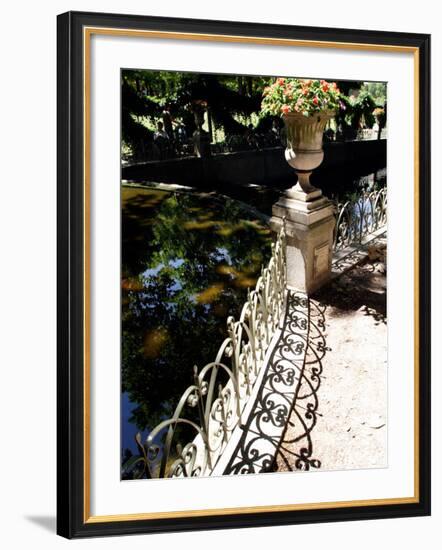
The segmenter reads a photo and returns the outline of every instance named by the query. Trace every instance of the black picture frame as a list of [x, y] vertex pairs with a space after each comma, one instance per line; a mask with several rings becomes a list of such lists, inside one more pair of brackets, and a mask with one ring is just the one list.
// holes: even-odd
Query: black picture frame
[[[273, 525], [418, 516], [430, 515], [430, 198], [430, 35], [404, 33], [203, 20], [76, 12], [69, 12], [58, 16], [57, 67], [57, 139], [58, 219], [57, 223], [58, 317], [57, 340], [58, 344], [57, 419], [57, 531], [59, 535], [69, 538], [208, 529], [218, 529]], [[418, 236], [419, 268], [418, 311], [419, 315], [418, 382], [418, 497], [415, 502], [391, 504], [333, 507], [310, 510], [265, 511], [236, 514], [232, 513], [186, 517], [163, 517], [144, 519], [91, 521], [86, 512], [88, 495], [85, 486], [85, 400], [89, 398], [84, 369], [85, 347], [85, 254], [84, 165], [84, 31], [85, 27], [98, 27], [222, 35], [337, 43], [403, 47], [413, 48], [419, 61], [418, 88], [418, 172], [419, 200], [417, 205], [419, 216]]]

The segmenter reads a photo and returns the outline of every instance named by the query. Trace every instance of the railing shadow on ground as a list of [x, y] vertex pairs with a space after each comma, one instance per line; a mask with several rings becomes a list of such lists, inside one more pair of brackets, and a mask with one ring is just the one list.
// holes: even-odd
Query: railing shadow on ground
[[318, 413], [318, 392], [321, 382], [322, 360], [327, 350], [324, 334], [324, 309], [301, 293], [289, 292], [283, 329], [270, 357], [267, 368], [250, 414], [245, 423], [241, 425], [242, 435], [223, 472], [224, 475], [270, 472], [285, 470], [319, 468], [321, 461], [313, 457], [313, 448], [311, 433], [316, 424]]
[[383, 261], [371, 260], [365, 255], [362, 260], [332, 281], [328, 286], [324, 287], [314, 294], [314, 298], [320, 301], [324, 306], [334, 308], [334, 313], [355, 311], [363, 309], [365, 315], [371, 316], [376, 323], [386, 324], [387, 320], [386, 287], [386, 270]]
[[308, 299], [309, 315], [309, 327], [305, 358], [291, 412], [275, 458], [275, 467], [278, 471], [309, 470], [313, 468], [317, 469], [321, 467], [321, 461], [314, 454], [314, 447], [312, 437], [312, 432], [317, 423], [318, 416], [320, 416], [318, 394], [321, 384], [321, 376], [323, 372], [322, 362], [325, 355], [331, 349], [326, 345], [325, 330], [325, 311], [326, 307], [311, 299]]

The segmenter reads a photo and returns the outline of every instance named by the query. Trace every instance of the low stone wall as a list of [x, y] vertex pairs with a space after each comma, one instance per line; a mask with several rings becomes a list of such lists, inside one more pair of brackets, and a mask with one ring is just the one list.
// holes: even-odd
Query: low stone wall
[[[197, 187], [230, 184], [274, 184], [294, 178], [294, 173], [285, 160], [283, 147], [276, 147], [267, 149], [220, 154], [207, 158], [188, 157], [184, 158], [159, 161], [153, 161], [129, 165], [122, 167], [122, 178], [131, 181], [150, 181], [179, 184]], [[338, 142], [324, 143], [324, 149], [325, 155], [323, 164], [315, 173], [316, 184], [325, 181], [330, 174], [342, 169], [346, 173], [350, 170], [363, 174], [386, 166], [386, 140], [372, 140], [370, 141]]]
[[291, 170], [285, 161], [282, 147], [268, 149], [220, 154], [207, 158], [188, 157], [179, 159], [139, 163], [123, 167], [122, 172], [122, 178], [128, 180], [143, 180], [194, 186], [221, 184], [244, 184], [248, 183], [261, 184], [280, 180], [292, 176]]

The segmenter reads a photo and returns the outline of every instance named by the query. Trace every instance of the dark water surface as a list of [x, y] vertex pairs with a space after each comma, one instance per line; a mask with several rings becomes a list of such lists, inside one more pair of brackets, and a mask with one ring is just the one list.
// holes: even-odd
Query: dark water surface
[[214, 359], [219, 346], [227, 335], [226, 320], [229, 315], [237, 317], [246, 298], [247, 289], [254, 287], [262, 266], [270, 259], [271, 233], [264, 218], [240, 201], [214, 193], [182, 193], [132, 187], [122, 187], [122, 385], [121, 415], [122, 461], [131, 452], [136, 452], [134, 436], [139, 430], [145, 435], [160, 421], [172, 413], [182, 393], [192, 382], [193, 365], [200, 368]]

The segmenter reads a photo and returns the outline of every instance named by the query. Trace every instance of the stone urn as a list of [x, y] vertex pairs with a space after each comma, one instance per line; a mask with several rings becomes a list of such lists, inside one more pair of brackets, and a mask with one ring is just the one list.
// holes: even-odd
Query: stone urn
[[330, 281], [331, 274], [333, 239], [333, 233], [335, 225], [334, 206], [321, 192], [310, 183], [310, 175], [322, 162], [324, 157], [323, 146], [323, 136], [326, 124], [334, 115], [334, 111], [320, 111], [307, 117], [297, 113], [290, 113], [283, 115], [287, 136], [287, 146], [285, 152], [285, 157], [288, 163], [297, 173], [298, 183], [286, 191], [273, 206], [270, 224], [276, 234], [284, 227], [286, 236], [286, 264], [287, 286], [310, 295]]
[[298, 181], [296, 185], [285, 192], [287, 197], [299, 200], [309, 201], [321, 196], [321, 191], [310, 184], [310, 178], [311, 172], [322, 163], [324, 157], [323, 146], [323, 136], [326, 124], [336, 113], [331, 110], [326, 111], [322, 111], [306, 117], [300, 113], [290, 113], [283, 115], [283, 118], [286, 129], [287, 139], [287, 146], [285, 152], [285, 157], [289, 165], [295, 170], [298, 177]]

